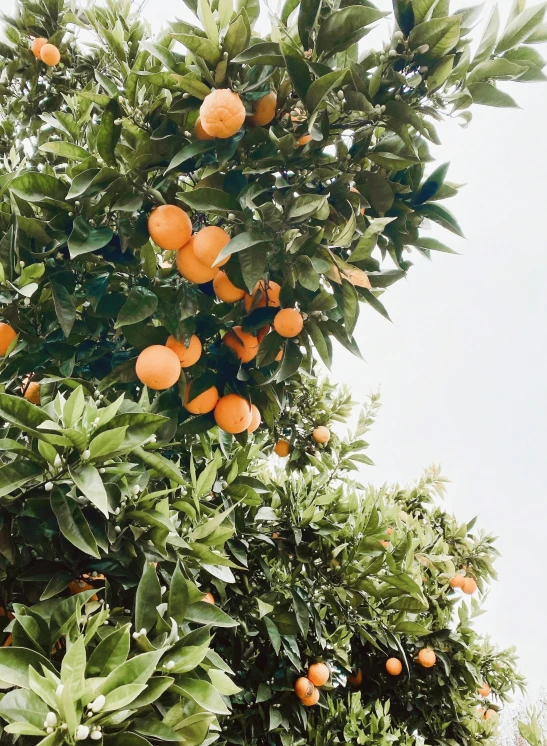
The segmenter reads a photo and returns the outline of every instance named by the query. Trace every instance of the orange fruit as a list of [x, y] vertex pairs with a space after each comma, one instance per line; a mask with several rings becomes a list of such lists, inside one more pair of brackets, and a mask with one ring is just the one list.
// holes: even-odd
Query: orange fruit
[[260, 412], [256, 405], [251, 404], [251, 421], [247, 429], [249, 433], [254, 433], [260, 425], [262, 421]]
[[283, 358], [284, 354], [284, 350], [282, 349], [280, 349], [275, 358], [275, 361], [280, 362]]
[[304, 677], [299, 677], [296, 681], [294, 687], [295, 693], [299, 699], [303, 699], [308, 697], [314, 693], [315, 688], [312, 682], [308, 678]]
[[58, 64], [60, 60], [61, 56], [58, 48], [54, 44], [46, 43], [41, 46], [40, 53], [40, 58], [46, 65], [50, 66], [54, 66]]
[[490, 695], [491, 689], [490, 685], [486, 682], [484, 682], [480, 688], [478, 690], [479, 695], [486, 697]]
[[291, 308], [287, 308], [279, 311], [274, 318], [273, 325], [276, 332], [281, 336], [287, 338], [292, 338], [297, 336], [303, 330], [303, 318], [301, 314], [297, 309]]
[[436, 661], [436, 654], [432, 649], [428, 648], [424, 648], [419, 651], [417, 660], [419, 664], [426, 668], [430, 668], [435, 665]]
[[361, 670], [358, 670], [355, 674], [349, 675], [347, 678], [347, 682], [352, 686], [356, 687], [361, 685], [363, 680], [363, 675]]
[[320, 696], [318, 688], [314, 690], [310, 696], [301, 699], [301, 703], [305, 706], [313, 706], [317, 704], [319, 700]]
[[307, 677], [316, 687], [320, 687], [326, 684], [330, 677], [330, 669], [324, 662], [313, 663], [308, 669]]
[[313, 431], [312, 436], [315, 442], [321, 444], [325, 444], [329, 441], [330, 437], [330, 430], [325, 426], [317, 426]]
[[202, 125], [200, 116], [196, 120], [194, 132], [198, 140], [212, 140], [216, 138], [208, 134], [205, 131]]
[[464, 582], [462, 586], [462, 590], [464, 594], [470, 595], [474, 594], [478, 588], [476, 581], [468, 576], [464, 578]]
[[220, 270], [215, 276], [213, 280], [213, 288], [217, 297], [223, 302], [234, 303], [245, 297], [246, 292], [233, 284], [224, 271]]
[[206, 390], [189, 401], [189, 397], [191, 390], [191, 384], [189, 384], [186, 389], [183, 405], [187, 411], [193, 414], [205, 414], [213, 411], [219, 399], [219, 394], [215, 385]]
[[276, 454], [281, 457], [288, 457], [290, 450], [290, 443], [286, 440], [282, 439], [282, 440], [277, 441], [273, 449]]
[[224, 335], [222, 341], [226, 346], [233, 350], [239, 360], [243, 363], [249, 362], [257, 356], [259, 340], [253, 335], [244, 331], [241, 326], [235, 326]]
[[390, 542], [387, 540], [380, 540], [381, 545], [385, 548], [387, 548], [390, 546]]
[[167, 347], [162, 345], [153, 345], [146, 348], [138, 355], [136, 366], [136, 372], [137, 376], [143, 385], [155, 390], [162, 390], [170, 388], [179, 380], [181, 372], [181, 366], [179, 358], [175, 352]]
[[392, 657], [387, 660], [385, 666], [387, 673], [393, 676], [399, 675], [402, 671], [402, 664], [400, 660], [396, 658]]
[[175, 205], [166, 204], [156, 207], [151, 213], [148, 220], [148, 232], [153, 241], [161, 248], [165, 250], [177, 250], [184, 246], [190, 239], [192, 232], [192, 223], [187, 213], [179, 207]]
[[483, 715], [483, 719], [487, 720], [491, 719], [497, 715], [497, 711], [493, 709], [490, 708], [485, 711]]
[[215, 600], [213, 594], [210, 592], [208, 592], [203, 596], [202, 601], [203, 601], [207, 603], [215, 605]]
[[386, 530], [386, 534], [389, 536], [393, 533], [393, 529], [392, 527], [388, 527]]
[[[70, 594], [73, 595], [86, 591], [95, 589], [94, 587], [85, 581], [80, 579], [81, 580], [75, 580], [70, 583], [68, 587]], [[89, 598], [90, 601], [94, 601], [98, 600], [96, 593]]]
[[453, 576], [449, 582], [449, 585], [453, 588], [462, 588], [464, 584], [465, 580], [464, 576], [460, 574], [457, 574]]
[[231, 434], [237, 434], [242, 432], [248, 428], [252, 420], [252, 413], [251, 406], [247, 399], [237, 394], [227, 394], [219, 399], [214, 411], [214, 416], [216, 424], [224, 431]]
[[250, 123], [256, 126], [264, 126], [270, 123], [275, 117], [277, 102], [276, 92], [272, 91], [256, 101], [253, 107], [253, 113], [249, 118]]
[[6, 353], [10, 345], [17, 335], [17, 333], [10, 325], [0, 321], [0, 356], [5, 356]]
[[193, 237], [183, 246], [177, 251], [176, 260], [178, 271], [184, 278], [196, 284], [202, 284], [213, 280], [218, 271], [218, 268], [212, 268], [207, 266], [198, 260], [194, 253], [193, 248], [194, 239]]
[[24, 398], [31, 403], [36, 405], [40, 405], [41, 398], [40, 395], [40, 386], [38, 382], [32, 381], [27, 386], [23, 386], [24, 390]]
[[33, 54], [36, 58], [40, 59], [41, 57], [40, 53], [43, 46], [48, 43], [47, 39], [42, 37], [38, 37], [33, 40], [30, 47]]
[[279, 284], [273, 281], [268, 282], [261, 280], [254, 287], [252, 296], [248, 294], [245, 295], [244, 302], [245, 311], [248, 312], [253, 308], [266, 307], [280, 307], [279, 295], [281, 288]]
[[297, 141], [297, 145], [298, 147], [302, 147], [309, 143], [311, 140], [312, 142], [312, 136], [308, 134], [304, 135], [302, 135]]
[[[222, 249], [228, 244], [231, 239], [228, 233], [218, 226], [206, 226], [197, 232], [194, 236], [193, 248], [196, 258], [208, 267], [212, 267]], [[217, 269], [227, 263], [230, 257], [227, 257], [216, 264]]]
[[8, 636], [3, 644], [3, 647], [7, 647], [12, 645], [12, 634], [8, 634]]
[[241, 127], [245, 121], [246, 113], [245, 108], [238, 94], [227, 89], [217, 89], [208, 94], [203, 101], [200, 108], [200, 117], [202, 129], [210, 136], [224, 139], [233, 136]]
[[186, 368], [195, 364], [199, 359], [202, 353], [202, 344], [199, 338], [194, 333], [190, 339], [188, 347], [185, 346], [184, 342], [178, 342], [171, 334], [166, 342], [166, 347], [174, 351], [178, 358], [179, 359], [181, 368]]

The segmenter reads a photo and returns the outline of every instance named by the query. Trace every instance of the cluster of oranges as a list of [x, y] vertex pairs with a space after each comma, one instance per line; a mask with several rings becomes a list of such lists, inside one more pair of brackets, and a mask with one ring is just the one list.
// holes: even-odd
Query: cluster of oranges
[[277, 104], [277, 96], [273, 90], [253, 103], [253, 114], [247, 115], [244, 104], [238, 94], [228, 89], [217, 89], [206, 96], [202, 103], [195, 127], [195, 135], [199, 140], [224, 139], [231, 137], [239, 131], [245, 121], [254, 126], [264, 126], [270, 123], [275, 117]]
[[[484, 720], [488, 720], [492, 718], [497, 715], [497, 711], [492, 708], [488, 707], [487, 708], [479, 707], [478, 712], [479, 717]], [[478, 690], [478, 694], [482, 697], [485, 698], [489, 696], [491, 692], [491, 686], [486, 682], [484, 682]]]
[[478, 587], [476, 582], [473, 578], [469, 576], [465, 576], [459, 573], [454, 575], [449, 582], [449, 585], [453, 588], [458, 588], [462, 590], [462, 592], [468, 595], [471, 595], [475, 593]]
[[[330, 439], [331, 432], [326, 426], [320, 425], [312, 431], [312, 437], [315, 442], [319, 444], [327, 444]], [[281, 439], [276, 442], [273, 449], [275, 454], [282, 458], [284, 458], [288, 456], [290, 452], [290, 442], [285, 439]]]
[[56, 66], [59, 62], [61, 57], [59, 49], [53, 44], [49, 43], [46, 38], [39, 37], [34, 39], [31, 44], [31, 50], [35, 57], [51, 67]]
[[294, 687], [295, 694], [304, 706], [313, 706], [318, 703], [320, 694], [318, 689], [323, 686], [329, 681], [330, 675], [330, 669], [324, 662], [318, 662], [309, 666], [306, 676], [299, 677], [296, 681]]

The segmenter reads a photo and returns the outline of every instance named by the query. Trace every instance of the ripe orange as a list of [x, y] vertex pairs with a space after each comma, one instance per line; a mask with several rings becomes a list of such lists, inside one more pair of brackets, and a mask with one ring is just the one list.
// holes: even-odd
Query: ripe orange
[[352, 686], [356, 687], [361, 685], [363, 680], [363, 675], [361, 670], [359, 669], [356, 673], [351, 675], [347, 677], [347, 682]]
[[260, 412], [256, 405], [252, 404], [251, 407], [251, 421], [247, 429], [249, 433], [254, 433], [260, 425], [262, 421]]
[[299, 699], [304, 699], [312, 695], [315, 690], [313, 683], [306, 677], [299, 677], [296, 681], [294, 686], [294, 690], [296, 694]]
[[249, 118], [250, 123], [256, 126], [264, 126], [270, 123], [275, 117], [277, 102], [276, 92], [272, 91], [256, 101], [253, 107], [253, 113]]
[[225, 334], [222, 340], [223, 344], [232, 349], [238, 358], [242, 363], [246, 363], [252, 360], [257, 356], [259, 340], [253, 335], [244, 331], [241, 326], [235, 326]]
[[402, 664], [400, 660], [396, 658], [392, 657], [387, 660], [385, 665], [387, 673], [393, 676], [398, 676], [402, 671]]
[[315, 688], [311, 695], [305, 698], [302, 698], [301, 701], [302, 704], [307, 707], [316, 705], [318, 703], [320, 696], [319, 690]]
[[483, 715], [483, 719], [487, 720], [491, 719], [497, 715], [497, 711], [493, 709], [490, 708], [485, 711]]
[[202, 344], [199, 338], [194, 333], [190, 339], [188, 347], [185, 346], [184, 342], [178, 342], [173, 336], [169, 336], [166, 342], [166, 347], [174, 351], [179, 359], [181, 368], [186, 368], [195, 364], [200, 358], [202, 351]]
[[381, 545], [385, 548], [387, 548], [390, 546], [390, 542], [387, 540], [380, 540]]
[[491, 689], [490, 685], [486, 682], [484, 682], [480, 688], [478, 690], [479, 695], [486, 697], [490, 695]]
[[215, 422], [218, 426], [227, 433], [236, 434], [240, 433], [247, 429], [251, 423], [252, 419], [252, 412], [250, 402], [238, 394], [228, 394], [220, 398], [215, 408], [214, 413]]
[[297, 145], [298, 147], [302, 147], [309, 143], [311, 140], [312, 142], [312, 136], [308, 134], [304, 135], [302, 135], [297, 141]]
[[453, 588], [462, 588], [464, 584], [465, 580], [464, 576], [460, 574], [457, 574], [453, 576], [449, 582], [449, 585]]
[[315, 442], [321, 444], [325, 444], [329, 441], [330, 437], [330, 430], [325, 426], [320, 426], [316, 427], [313, 431], [312, 436]]
[[283, 439], [276, 442], [273, 450], [276, 454], [281, 457], [288, 457], [290, 450], [290, 445], [288, 441]]
[[325, 663], [319, 662], [313, 664], [308, 668], [307, 677], [316, 687], [324, 686], [328, 681], [330, 677], [330, 669]]
[[10, 345], [17, 335], [17, 333], [10, 325], [0, 321], [0, 356], [5, 356], [6, 353]]
[[148, 232], [153, 241], [161, 248], [165, 250], [177, 250], [184, 246], [189, 241], [192, 234], [192, 224], [187, 213], [179, 207], [175, 205], [166, 204], [159, 206], [152, 211], [148, 220]]
[[194, 253], [193, 248], [194, 239], [193, 237], [183, 246], [177, 251], [176, 260], [178, 271], [184, 278], [196, 284], [202, 284], [213, 280], [218, 271], [218, 268], [212, 268], [207, 266], [198, 260]]
[[209, 136], [221, 138], [228, 138], [234, 135], [241, 127], [245, 121], [246, 113], [245, 108], [238, 94], [227, 89], [217, 89], [208, 94], [203, 101], [200, 108], [200, 118], [203, 129]]
[[[206, 226], [198, 231], [194, 236], [193, 250], [197, 259], [208, 267], [212, 267], [222, 249], [228, 244], [231, 239], [228, 233], [218, 226]], [[216, 264], [217, 269], [225, 264], [229, 261], [229, 257], [227, 257]]]
[[301, 314], [297, 309], [291, 308], [287, 308], [279, 311], [276, 315], [273, 322], [274, 328], [279, 335], [286, 338], [292, 338], [297, 336], [303, 330], [303, 318]]
[[[71, 595], [74, 595], [88, 590], [92, 590], [95, 588], [83, 580], [74, 580], [69, 584], [68, 588]], [[93, 594], [89, 600], [92, 601], [97, 601], [98, 599], [97, 595]]]
[[201, 122], [201, 118], [199, 116], [196, 121], [194, 131], [196, 136], [198, 140], [211, 140], [216, 139], [207, 133], [204, 129]]
[[273, 281], [268, 282], [261, 280], [255, 285], [252, 296], [248, 294], [245, 295], [244, 304], [245, 311], [248, 312], [253, 308], [266, 307], [280, 307], [279, 295], [281, 288], [279, 284]]
[[436, 654], [432, 649], [428, 648], [424, 648], [419, 651], [418, 656], [418, 663], [425, 668], [430, 668], [435, 665], [436, 661]]
[[462, 588], [463, 593], [468, 594], [466, 595], [471, 595], [475, 593], [478, 587], [476, 582], [472, 577], [466, 576], [463, 583]]
[[386, 530], [386, 534], [389, 536], [393, 533], [393, 529], [392, 527], [388, 527]]
[[239, 288], [233, 284], [224, 271], [220, 270], [215, 276], [213, 280], [213, 288], [217, 297], [223, 302], [234, 303], [245, 297], [245, 291]]
[[215, 605], [215, 600], [213, 594], [210, 592], [208, 592], [203, 596], [202, 601], [203, 601], [207, 603]]
[[8, 647], [12, 645], [12, 634], [8, 634], [8, 636], [3, 644], [3, 647]]
[[40, 58], [46, 65], [50, 66], [54, 66], [58, 64], [60, 60], [61, 56], [59, 50], [55, 45], [48, 43], [43, 44], [40, 50]]
[[41, 398], [40, 393], [40, 386], [38, 382], [32, 381], [27, 386], [23, 385], [24, 393], [24, 398], [31, 403], [36, 405], [40, 405]]
[[40, 59], [41, 57], [40, 53], [43, 46], [48, 43], [47, 39], [42, 37], [38, 37], [33, 40], [30, 47], [33, 54], [36, 58]]
[[183, 405], [187, 411], [193, 414], [205, 414], [213, 411], [219, 399], [219, 394], [216, 386], [213, 386], [208, 389], [189, 401], [189, 398], [191, 390], [191, 384], [189, 384], [186, 389]]
[[171, 349], [162, 345], [153, 345], [144, 349], [138, 356], [136, 366], [136, 373], [141, 383], [155, 390], [162, 390], [167, 389], [174, 385], [179, 379], [181, 374], [181, 366], [180, 361], [176, 353]]

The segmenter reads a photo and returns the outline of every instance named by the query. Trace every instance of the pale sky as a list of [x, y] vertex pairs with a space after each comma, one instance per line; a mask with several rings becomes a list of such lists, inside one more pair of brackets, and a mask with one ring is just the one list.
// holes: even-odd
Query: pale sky
[[[529, 680], [531, 693], [546, 681], [547, 648], [545, 644], [544, 547], [547, 510], [544, 469], [547, 413], [546, 383], [547, 379], [546, 322], [547, 242], [545, 234], [547, 154], [545, 120], [547, 113], [547, 85], [535, 83], [502, 85], [522, 105], [520, 110], [475, 106], [473, 122], [465, 131], [453, 122], [437, 126], [443, 144], [434, 150], [439, 162], [451, 161], [449, 179], [467, 185], [458, 196], [445, 203], [456, 215], [468, 240], [464, 241], [441, 229], [434, 234], [460, 252], [460, 256], [437, 254], [431, 263], [417, 256], [408, 278], [389, 289], [384, 297], [393, 325], [365, 307], [355, 334], [367, 363], [362, 363], [337, 346], [333, 379], [350, 384], [358, 401], [381, 386], [383, 405], [378, 422], [369, 438], [375, 466], [365, 473], [375, 483], [412, 480], [431, 462], [441, 462], [444, 474], [452, 480], [447, 505], [463, 521], [479, 515], [479, 525], [499, 537], [496, 545], [503, 555], [497, 564], [500, 581], [494, 584], [486, 604], [488, 613], [478, 619], [477, 626], [501, 645], [518, 645], [521, 670]], [[151, 0], [143, 12], [156, 27], [169, 19], [189, 17], [182, 0]], [[499, 0], [502, 12], [508, 10], [512, 0]]]

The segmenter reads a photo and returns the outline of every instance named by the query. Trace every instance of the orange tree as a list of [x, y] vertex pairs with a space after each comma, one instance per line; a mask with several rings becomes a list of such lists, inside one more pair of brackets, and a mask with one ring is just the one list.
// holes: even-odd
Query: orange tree
[[[532, 44], [546, 38], [542, 7], [515, 5], [502, 31], [495, 10], [471, 55], [470, 34], [478, 13], [449, 14], [448, 3], [395, 2], [396, 29], [382, 52], [360, 53], [357, 43], [384, 14], [370, 4], [287, 2], [270, 37], [261, 40], [253, 29], [259, 9], [255, 3], [189, 2], [201, 25], [178, 21], [156, 39], [128, 3], [109, 2], [79, 10], [61, 0], [23, 1], [4, 23], [0, 54], [0, 249], [1, 312], [0, 625], [4, 633], [0, 657], [2, 740], [47, 741], [47, 745], [87, 739], [138, 746], [164, 739], [185, 744], [293, 745], [401, 740], [448, 744], [481, 742], [492, 734], [495, 710], [516, 682], [510, 652], [498, 653], [472, 631], [475, 602], [453, 614], [455, 601], [492, 576], [492, 544], [429, 503], [442, 483], [432, 474], [410, 491], [364, 490], [350, 480], [351, 471], [369, 462], [362, 437], [371, 417], [365, 413], [354, 437], [332, 436], [331, 425], [350, 416], [348, 395], [317, 382], [318, 359], [330, 365], [334, 340], [359, 355], [353, 335], [361, 303], [387, 317], [380, 295], [409, 270], [411, 252], [426, 255], [449, 247], [419, 231], [426, 220], [460, 234], [456, 219], [439, 202], [455, 193], [444, 166], [432, 168], [429, 143], [439, 143], [433, 121], [447, 115], [469, 122], [471, 104], [515, 105], [495, 80], [542, 80], [543, 61]], [[478, 688], [499, 698], [477, 716]], [[273, 451], [285, 460], [283, 472], [273, 474], [266, 457]]]

